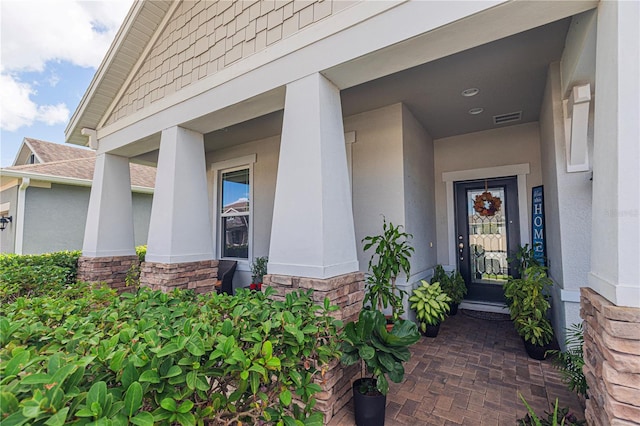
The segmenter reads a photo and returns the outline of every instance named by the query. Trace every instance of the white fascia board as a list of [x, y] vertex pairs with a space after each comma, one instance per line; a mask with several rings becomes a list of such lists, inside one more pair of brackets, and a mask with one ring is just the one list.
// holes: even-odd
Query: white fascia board
[[99, 85], [104, 79], [109, 67], [124, 41], [144, 5], [144, 1], [134, 1], [126, 17], [115, 38], [93, 78], [88, 88], [84, 94], [79, 104], [71, 118], [65, 130], [65, 140], [69, 139], [73, 131], [78, 125], [78, 121], [82, 116], [89, 102], [93, 100], [94, 95]]
[[[24, 178], [53, 183], [76, 186], [91, 187], [92, 185], [92, 180], [68, 177], [65, 177], [35, 173], [3, 169], [0, 173], [4, 176], [19, 178]], [[144, 187], [136, 185], [131, 185], [132, 192], [151, 194], [154, 192], [154, 188]]]

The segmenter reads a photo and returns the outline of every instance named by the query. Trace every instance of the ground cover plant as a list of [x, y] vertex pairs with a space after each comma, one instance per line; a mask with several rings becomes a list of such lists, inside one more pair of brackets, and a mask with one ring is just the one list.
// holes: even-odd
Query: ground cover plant
[[339, 356], [336, 327], [341, 325], [329, 315], [336, 309], [327, 300], [321, 305], [314, 304], [310, 292], [293, 292], [283, 301], [268, 300], [271, 288], [264, 293], [240, 291], [238, 296], [210, 294], [197, 296], [192, 291], [179, 291], [169, 294], [143, 289], [118, 296], [110, 289], [79, 282], [60, 292], [35, 291], [0, 306], [0, 420], [3, 426], [30, 424], [54, 426], [66, 424], [114, 425], [131, 423], [142, 426], [156, 424], [254, 424], [321, 425], [324, 417], [314, 409], [313, 395], [321, 390], [319, 384], [327, 364]]

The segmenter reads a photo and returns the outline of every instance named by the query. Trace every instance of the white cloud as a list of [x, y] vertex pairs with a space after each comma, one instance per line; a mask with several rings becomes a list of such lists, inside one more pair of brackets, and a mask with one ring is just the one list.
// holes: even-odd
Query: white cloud
[[114, 0], [103, 2], [75, 1], [70, 0], [42, 1], [28, 0], [24, 1], [0, 1], [1, 13], [1, 23], [2, 49], [0, 57], [4, 71], [42, 71], [47, 61], [56, 60], [68, 61], [74, 65], [97, 68], [103, 58], [132, 2], [128, 0]]
[[[68, 0], [0, 0], [0, 94], [0, 129], [14, 131], [38, 121], [51, 125], [67, 122], [70, 113], [65, 103], [49, 100], [49, 104], [37, 104], [33, 98], [36, 94], [35, 86], [46, 84], [55, 87], [60, 78], [55, 72], [45, 76], [48, 61], [66, 61], [76, 66], [97, 68], [107, 51], [133, 1], [131, 0], [86, 1]], [[20, 74], [27, 71], [44, 73], [40, 79], [27, 83], [20, 79]]]
[[8, 74], [0, 74], [0, 92], [2, 95], [0, 98], [0, 128], [9, 131], [15, 131], [24, 126], [29, 126], [38, 121], [51, 125], [64, 123], [68, 120], [70, 112], [64, 103], [59, 103], [55, 105], [38, 105], [31, 100], [31, 96], [37, 94], [31, 85], [20, 81]]

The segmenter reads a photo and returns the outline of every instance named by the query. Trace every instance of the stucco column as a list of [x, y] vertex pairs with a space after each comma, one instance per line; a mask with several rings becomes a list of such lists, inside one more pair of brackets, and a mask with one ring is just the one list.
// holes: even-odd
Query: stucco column
[[89, 202], [83, 245], [83, 257], [106, 257], [135, 255], [133, 214], [129, 162], [129, 158], [104, 153], [96, 157], [93, 182]]
[[132, 199], [130, 177], [129, 158], [104, 153], [97, 155], [95, 165], [94, 174], [89, 203], [83, 243], [83, 254], [78, 263], [78, 279], [91, 282], [105, 282], [115, 289], [122, 291], [126, 290], [126, 276], [132, 265], [137, 265], [138, 261], [135, 250]]
[[162, 132], [155, 188], [150, 221], [146, 261], [169, 264], [210, 260], [214, 258], [211, 221], [210, 219], [203, 134], [178, 127], [171, 127]]
[[640, 128], [638, 121], [640, 114], [640, 28], [640, 3], [604, 1], [598, 4], [595, 106], [591, 264], [589, 275], [589, 288], [582, 289], [581, 314], [584, 320], [584, 371], [589, 389], [589, 398], [586, 402], [585, 416], [588, 423], [595, 426], [640, 424], [640, 267], [638, 261], [640, 250]]
[[640, 128], [637, 121], [640, 116], [640, 51], [639, 42], [640, 2], [601, 2], [598, 7], [594, 143], [591, 271], [589, 275], [589, 286], [616, 305], [640, 308], [640, 267], [637, 262], [640, 249]]
[[268, 268], [270, 274], [316, 278], [327, 278], [357, 271], [358, 267], [350, 188], [339, 89], [320, 74], [313, 74], [287, 85], [284, 116], [275, 195]]

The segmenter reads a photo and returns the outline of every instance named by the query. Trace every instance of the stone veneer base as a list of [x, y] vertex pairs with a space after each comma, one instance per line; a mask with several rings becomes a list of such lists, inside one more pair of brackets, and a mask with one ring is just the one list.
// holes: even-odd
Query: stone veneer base
[[144, 262], [141, 264], [140, 285], [149, 287], [154, 290], [160, 290], [164, 292], [169, 292], [177, 288], [184, 289], [191, 289], [198, 293], [205, 293], [214, 291], [214, 287], [217, 280], [218, 264], [218, 260], [201, 261], [170, 264], [150, 262]]
[[[357, 319], [362, 307], [362, 301], [364, 297], [364, 274], [360, 272], [355, 272], [326, 279], [322, 279], [277, 275], [268, 275], [264, 277], [263, 286], [268, 286], [275, 289], [276, 293], [273, 298], [279, 300], [283, 300], [286, 294], [292, 291], [300, 289], [314, 289], [313, 299], [321, 304], [327, 296], [332, 304], [339, 306], [340, 310], [334, 312], [334, 317], [346, 323]], [[322, 391], [316, 395], [316, 408], [324, 413], [325, 425], [351, 398], [352, 382], [360, 372], [360, 366], [356, 364], [346, 368], [335, 359], [330, 365], [322, 380], [316, 381], [322, 387]]]
[[585, 414], [588, 424], [592, 426], [621, 426], [640, 425], [640, 308], [620, 307], [611, 303], [592, 289], [583, 287], [581, 291], [581, 315], [584, 320], [584, 355], [585, 365], [583, 369], [589, 388]]
[[78, 259], [78, 280], [89, 282], [103, 282], [120, 292], [127, 291], [126, 280], [127, 274], [132, 267], [139, 265], [139, 260], [137, 255], [132, 255], [128, 256], [100, 257], [85, 257], [83, 256]]

